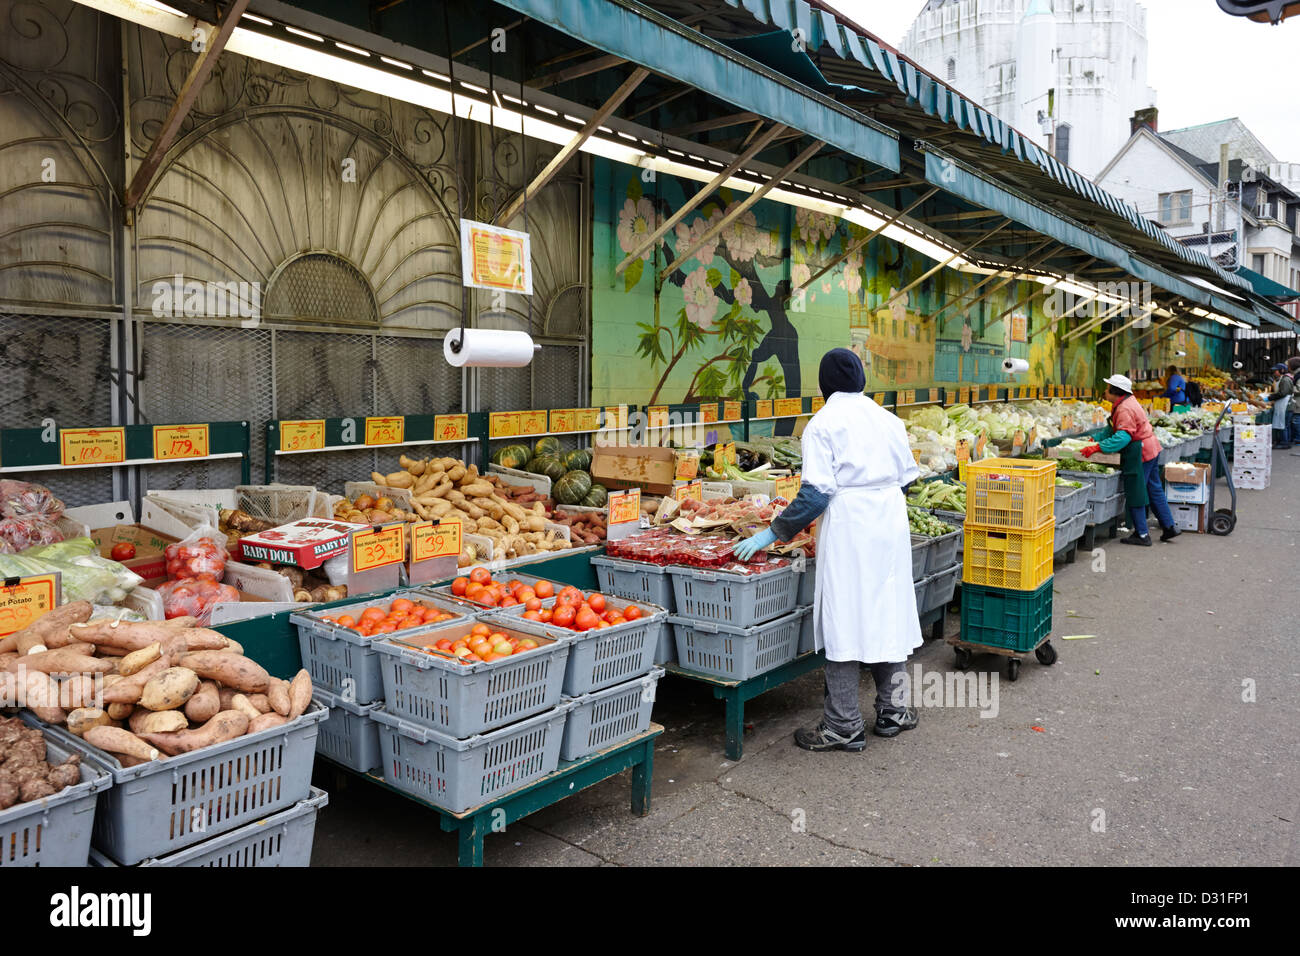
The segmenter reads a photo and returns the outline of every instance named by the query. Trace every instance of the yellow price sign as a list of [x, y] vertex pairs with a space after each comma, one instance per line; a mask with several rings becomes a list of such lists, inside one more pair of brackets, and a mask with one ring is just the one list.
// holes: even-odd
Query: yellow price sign
[[693, 450], [681, 450], [675, 454], [675, 479], [682, 481], [692, 480], [698, 474], [700, 457], [698, 453]]
[[912, 455], [914, 459], [915, 463], [919, 465], [921, 461], [921, 453], [919, 448], [912, 447], [911, 450]]
[[669, 417], [669, 409], [667, 405], [648, 406], [647, 411], [648, 427], [653, 428], [661, 428], [667, 426]]
[[916, 403], [915, 389], [910, 389], [899, 392], [897, 396], [897, 404], [902, 405], [912, 405]]
[[1238, 402], [1231, 403], [1231, 410], [1233, 414], [1244, 413], [1248, 412], [1249, 408], [1248, 403]]
[[613, 525], [639, 522], [641, 508], [639, 487], [621, 492], [609, 492], [607, 502], [609, 509], [609, 519], [608, 524]]
[[774, 401], [774, 412], [777, 417], [793, 417], [802, 414], [802, 399], [797, 398], [790, 398], [778, 399]]
[[825, 404], [825, 399], [820, 396], [812, 398], [811, 405], [811, 410], [815, 415]]
[[558, 409], [550, 411], [550, 424], [549, 428], [550, 432], [565, 433], [575, 431], [577, 427], [577, 421], [576, 410], [570, 409]]
[[604, 408], [604, 427], [609, 428], [622, 428], [627, 426], [628, 418], [628, 410], [626, 405], [621, 406], [609, 406]]
[[526, 410], [518, 413], [520, 417], [520, 435], [541, 435], [547, 431], [547, 410]]
[[304, 420], [282, 421], [279, 424], [280, 451], [301, 451], [325, 448], [326, 421], [322, 419], [317, 420]]
[[738, 401], [725, 401], [723, 407], [723, 420], [727, 422], [734, 422], [742, 419], [742, 403]]
[[793, 501], [797, 495], [801, 485], [801, 478], [798, 474], [787, 477], [782, 477], [774, 479], [774, 492], [777, 497], [782, 497], [789, 501]]
[[58, 599], [58, 575], [53, 573], [8, 579], [0, 582], [0, 637], [5, 637], [25, 628], [55, 607]]
[[717, 402], [706, 402], [700, 404], [700, 424], [712, 424], [717, 423], [719, 419]]
[[969, 462], [971, 455], [970, 443], [968, 439], [959, 439], [956, 446], [956, 456], [959, 463]]
[[977, 437], [976, 448], [976, 454], [979, 459], [983, 459], [987, 442], [987, 436], [982, 433]]
[[153, 437], [154, 458], [159, 460], [206, 457], [209, 453], [209, 426], [205, 424], [188, 425], [154, 426]]
[[434, 422], [434, 432], [435, 438], [441, 441], [448, 441], [465, 440], [468, 436], [468, 414], [456, 414], [454, 415], [436, 415]]
[[353, 537], [353, 573], [361, 573], [374, 570], [404, 561], [406, 557], [404, 532], [405, 524], [400, 522], [381, 527], [354, 532]]
[[582, 431], [595, 431], [599, 429], [601, 409], [597, 408], [582, 408], [574, 410], [575, 430]]
[[432, 521], [422, 521], [411, 524], [411, 562], [420, 562], [440, 557], [458, 557], [462, 550], [463, 523], [461, 519], [449, 516], [436, 523]]
[[773, 400], [756, 400], [755, 407], [755, 418], [769, 418], [773, 417]]
[[388, 417], [367, 417], [365, 421], [365, 445], [382, 445], [399, 444], [404, 441], [404, 416], [390, 416]]
[[958, 391], [958, 402], [961, 404], [968, 404], [971, 399], [971, 391], [970, 387], [961, 387]]
[[719, 443], [715, 446], [714, 453], [714, 457], [715, 461], [735, 465], [737, 462], [737, 455], [735, 442], [729, 442], [725, 443]]
[[875, 393], [871, 395], [871, 399], [877, 404], [883, 408], [886, 404], [886, 399], [884, 393]]
[[489, 438], [497, 438], [515, 437], [520, 434], [520, 412], [498, 412], [489, 414]]
[[1061, 416], [1061, 424], [1060, 426], [1062, 431], [1071, 431], [1074, 427], [1074, 421], [1071, 415], [1066, 414]]
[[674, 490], [674, 496], [676, 501], [680, 502], [690, 498], [698, 501], [702, 501], [702, 480], [695, 480], [677, 485]]
[[1021, 429], [1017, 429], [1013, 435], [1013, 448], [1018, 447], [1023, 448], [1025, 444], [1025, 432]]
[[125, 460], [125, 429], [121, 427], [93, 429], [60, 429], [61, 464], [65, 466], [78, 465], [93, 465], [117, 463]]

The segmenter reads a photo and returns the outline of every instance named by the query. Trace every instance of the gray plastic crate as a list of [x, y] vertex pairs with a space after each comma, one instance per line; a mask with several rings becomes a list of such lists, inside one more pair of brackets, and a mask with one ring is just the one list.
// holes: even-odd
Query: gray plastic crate
[[[446, 657], [403, 647], [394, 641], [409, 640], [412, 635], [390, 635], [372, 646], [380, 654], [384, 693], [384, 709], [389, 716], [460, 739], [471, 737], [557, 706], [573, 639], [554, 629], [526, 631], [495, 618], [491, 625], [511, 635], [541, 639], [541, 646], [522, 654], [493, 661], [464, 664]], [[442, 628], [419, 635], [421, 641], [465, 634], [464, 624]]]
[[745, 628], [724, 625], [676, 616], [669, 619], [674, 629], [678, 649], [679, 667], [727, 679], [746, 680], [780, 666], [796, 658], [800, 641], [803, 619], [810, 613], [808, 609], [800, 608], [773, 621]]
[[965, 513], [946, 510], [944, 509], [930, 509], [930, 513], [939, 518], [957, 527], [963, 527], [966, 517]]
[[[314, 688], [326, 690], [335, 695], [348, 696], [360, 703], [367, 704], [382, 700], [384, 692], [379, 659], [371, 645], [387, 635], [366, 636], [343, 626], [320, 620], [320, 614], [338, 617], [355, 611], [354, 618], [371, 605], [386, 608], [399, 597], [426, 602], [450, 612], [462, 614], [471, 622], [477, 617], [476, 609], [428, 590], [413, 589], [394, 593], [379, 601], [364, 601], [322, 609], [297, 612], [290, 615], [290, 621], [297, 626], [302, 666], [310, 673]], [[445, 622], [403, 631], [403, 636], [415, 636], [450, 623]]]
[[930, 550], [933, 539], [925, 536], [912, 534], [911, 539], [912, 563], [912, 576], [914, 581], [920, 581], [924, 579]]
[[[520, 605], [498, 610], [496, 619], [505, 621], [518, 630], [550, 637], [565, 636], [572, 638], [562, 689], [563, 696], [575, 697], [616, 684], [646, 673], [654, 664], [662, 636], [668, 629], [666, 610], [648, 603], [606, 596], [607, 606], [621, 610], [631, 605], [639, 606], [645, 615], [637, 620], [593, 631], [575, 632], [542, 623], [523, 619], [524, 607]], [[556, 598], [543, 600], [543, 607], [555, 607]]]
[[667, 567], [597, 555], [592, 555], [590, 562], [597, 575], [602, 592], [634, 601], [644, 601], [664, 608], [672, 614], [675, 610], [675, 597], [672, 582]]
[[814, 607], [810, 606], [801, 606], [795, 610], [805, 613], [800, 628], [800, 637], [796, 652], [796, 656], [813, 651], [815, 646]]
[[96, 812], [93, 845], [121, 865], [128, 865], [183, 849], [266, 816], [308, 798], [319, 725], [328, 716], [325, 708], [313, 700], [305, 713], [295, 721], [189, 753], [125, 768], [112, 756], [61, 730], [62, 738], [110, 773], [114, 785], [102, 795]]
[[[289, 808], [189, 848], [158, 858], [153, 858], [140, 862], [139, 867], [309, 867], [318, 812], [328, 801], [328, 795], [322, 790], [311, 788], [309, 797]], [[90, 865], [100, 867], [115, 867], [119, 865], [98, 851], [91, 849]]]
[[937, 572], [928, 578], [923, 602], [918, 602], [918, 613], [924, 615], [937, 608], [945, 607], [952, 599], [962, 572], [961, 566], [954, 564], [948, 568]]
[[1056, 527], [1054, 538], [1054, 553], [1059, 554], [1067, 550], [1073, 543], [1081, 538], [1091, 517], [1091, 508], [1088, 510], [1075, 515]]
[[734, 628], [746, 628], [785, 615], [796, 606], [799, 578], [791, 564], [778, 569], [751, 575], [732, 574], [682, 566], [670, 566], [669, 571], [673, 581], [678, 616], [725, 625]]
[[570, 704], [564, 701], [555, 708], [488, 733], [459, 740], [399, 718], [379, 707], [372, 716], [379, 722], [384, 780], [390, 785], [453, 813], [461, 813], [535, 781], [557, 770], [564, 726]]
[[1158, 454], [1157, 463], [1161, 468], [1167, 463], [1178, 460], [1177, 447], [1163, 447]]
[[1087, 499], [1089, 503], [1107, 500], [1120, 490], [1121, 473], [1117, 471], [1111, 474], [1106, 474], [1065, 470], [1058, 470], [1058, 475], [1074, 480], [1082, 481], [1091, 485]]
[[806, 558], [804, 562], [804, 568], [801, 574], [797, 596], [797, 605], [811, 605], [815, 599], [816, 569], [816, 558]]
[[112, 786], [112, 778], [99, 764], [87, 760], [82, 749], [70, 746], [61, 737], [24, 710], [19, 716], [26, 725], [43, 730], [46, 741], [47, 762], [57, 766], [74, 753], [82, 753], [81, 782], [45, 798], [19, 803], [0, 812], [0, 869], [23, 867], [61, 867], [84, 866], [88, 859], [98, 794]]
[[939, 571], [949, 569], [957, 559], [957, 555], [962, 551], [963, 541], [963, 529], [960, 528], [953, 532], [930, 539], [931, 543], [927, 558], [925, 574], [928, 577]]
[[1057, 485], [1055, 489], [1054, 518], [1058, 529], [1071, 518], [1088, 510], [1090, 489], [1087, 485], [1077, 489]]
[[628, 739], [648, 729], [658, 683], [665, 672], [656, 666], [648, 673], [620, 684], [574, 698], [565, 723], [559, 759], [569, 761], [576, 760]]
[[381, 760], [378, 741], [378, 729], [370, 714], [380, 703], [358, 705], [321, 689], [314, 689], [312, 696], [328, 710], [328, 716], [321, 726], [316, 747], [317, 752], [355, 771], [366, 772], [379, 766]]
[[1119, 514], [1123, 497], [1122, 493], [1113, 496], [1105, 501], [1089, 503], [1091, 509], [1087, 524], [1095, 525], [1106, 522], [1115, 517]]

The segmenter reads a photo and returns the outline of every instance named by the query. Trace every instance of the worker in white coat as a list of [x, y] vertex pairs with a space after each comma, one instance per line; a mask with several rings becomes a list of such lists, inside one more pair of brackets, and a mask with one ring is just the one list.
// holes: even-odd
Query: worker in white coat
[[861, 359], [842, 347], [826, 353], [820, 365], [819, 384], [826, 403], [809, 422], [802, 435], [802, 484], [797, 496], [769, 528], [740, 543], [735, 554], [742, 561], [779, 540], [788, 540], [819, 517], [816, 536], [816, 585], [813, 615], [817, 649], [825, 649], [825, 716], [816, 727], [795, 732], [795, 745], [808, 750], [864, 750], [865, 725], [858, 701], [861, 662], [870, 665], [876, 685], [876, 735], [890, 738], [917, 725], [916, 712], [905, 705], [910, 697], [905, 666], [909, 654], [922, 643], [912, 575], [911, 542], [903, 487], [919, 476], [902, 421], [863, 394], [865, 378]]

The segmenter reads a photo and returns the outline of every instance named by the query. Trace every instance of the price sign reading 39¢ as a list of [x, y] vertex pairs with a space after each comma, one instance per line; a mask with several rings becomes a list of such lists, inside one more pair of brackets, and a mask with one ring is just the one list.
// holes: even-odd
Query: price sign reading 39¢
[[411, 561], [418, 562], [440, 557], [459, 556], [462, 549], [463, 522], [457, 518], [447, 518], [436, 524], [431, 521], [416, 522], [411, 527], [412, 540], [411, 553]]
[[399, 522], [378, 528], [354, 532], [353, 537], [353, 572], [358, 574], [402, 562], [405, 558], [404, 524]]
[[281, 421], [279, 425], [280, 451], [300, 451], [321, 449], [325, 447], [325, 419], [313, 420]]

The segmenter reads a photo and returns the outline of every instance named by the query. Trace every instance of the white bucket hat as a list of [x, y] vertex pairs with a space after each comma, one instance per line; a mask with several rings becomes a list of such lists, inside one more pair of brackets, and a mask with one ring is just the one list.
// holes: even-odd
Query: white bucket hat
[[1133, 386], [1132, 381], [1126, 376], [1118, 373], [1112, 375], [1104, 380], [1105, 383], [1112, 386], [1118, 390], [1131, 394], [1133, 391]]

